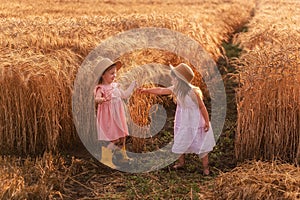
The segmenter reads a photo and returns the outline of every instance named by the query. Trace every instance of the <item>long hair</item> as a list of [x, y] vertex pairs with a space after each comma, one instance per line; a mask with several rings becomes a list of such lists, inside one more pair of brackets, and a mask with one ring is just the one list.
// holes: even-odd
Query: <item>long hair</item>
[[176, 98], [181, 100], [181, 102], [185, 102], [184, 101], [185, 96], [189, 93], [192, 88], [192, 86], [184, 81], [177, 77], [173, 71], [171, 71], [171, 76], [177, 79], [178, 80], [176, 85], [174, 85], [174, 87], [173, 91], [176, 97]]

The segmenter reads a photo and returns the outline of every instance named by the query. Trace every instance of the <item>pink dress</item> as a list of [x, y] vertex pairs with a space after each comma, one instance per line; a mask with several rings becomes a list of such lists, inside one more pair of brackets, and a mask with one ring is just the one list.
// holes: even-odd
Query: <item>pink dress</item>
[[97, 128], [98, 140], [111, 141], [124, 137], [129, 135], [125, 112], [124, 105], [122, 98], [128, 98], [134, 87], [132, 83], [128, 90], [124, 91], [120, 89], [118, 83], [113, 83], [109, 85], [96, 85], [94, 92], [95, 99], [98, 97], [107, 97], [111, 100], [98, 104], [97, 111]]
[[201, 158], [211, 151], [215, 145], [215, 140], [211, 125], [209, 130], [205, 133], [204, 128], [205, 122], [201, 112], [200, 111], [196, 96], [192, 88], [183, 100], [177, 99], [177, 106], [175, 115], [174, 128], [174, 143], [172, 148], [172, 152], [178, 154], [189, 153], [193, 153], [198, 154]]

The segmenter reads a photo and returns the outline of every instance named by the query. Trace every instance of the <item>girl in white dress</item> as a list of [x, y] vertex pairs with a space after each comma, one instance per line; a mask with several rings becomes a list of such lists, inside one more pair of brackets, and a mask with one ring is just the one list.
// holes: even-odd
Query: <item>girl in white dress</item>
[[214, 135], [210, 124], [209, 117], [206, 107], [203, 101], [203, 97], [200, 88], [191, 84], [194, 74], [192, 70], [188, 65], [181, 63], [175, 67], [171, 66], [172, 86], [167, 88], [162, 87], [146, 88], [140, 88], [139, 91], [145, 93], [164, 95], [175, 94], [177, 105], [174, 124], [174, 143], [172, 147], [172, 152], [180, 155], [178, 162], [173, 167], [175, 170], [183, 167], [185, 163], [184, 153], [193, 153], [198, 154], [202, 161], [204, 172], [203, 170], [204, 175], [209, 175], [209, 162], [208, 153], [214, 149], [215, 143]]

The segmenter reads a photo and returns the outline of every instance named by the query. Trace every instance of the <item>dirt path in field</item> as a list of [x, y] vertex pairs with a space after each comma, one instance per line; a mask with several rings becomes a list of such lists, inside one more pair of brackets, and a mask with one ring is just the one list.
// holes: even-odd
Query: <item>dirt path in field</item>
[[[235, 98], [235, 89], [238, 85], [237, 80], [232, 77], [238, 73], [236, 68], [230, 64], [229, 60], [234, 57], [239, 57], [242, 50], [237, 46], [233, 45], [231, 39], [227, 43], [223, 42], [223, 46], [226, 51], [226, 59], [220, 58], [217, 63], [220, 72], [224, 79], [224, 83], [227, 96], [227, 110], [225, 123], [222, 134], [217, 142], [217, 146], [210, 155], [210, 162], [212, 173], [212, 177], [203, 177], [201, 171], [201, 161], [193, 155], [186, 157], [189, 163], [185, 169], [178, 171], [172, 171], [169, 166], [163, 169], [154, 172], [138, 174], [123, 173], [117, 170], [111, 169], [95, 159], [86, 149], [82, 144], [78, 144], [78, 148], [64, 152], [63, 155], [71, 162], [77, 159], [77, 164], [73, 164], [78, 168], [76, 177], [66, 181], [65, 187], [66, 195], [66, 199], [78, 198], [115, 199], [151, 199], [151, 193], [156, 193], [162, 199], [165, 192], [170, 193], [174, 192], [174, 196], [185, 198], [189, 195], [209, 199], [213, 199], [213, 192], [209, 188], [213, 182], [214, 177], [218, 175], [220, 171], [225, 172], [229, 171], [236, 166], [236, 162], [234, 152], [234, 140], [236, 128], [237, 114], [237, 110]], [[233, 35], [239, 32], [248, 30], [245, 24], [239, 29]], [[180, 191], [180, 188], [188, 186], [187, 191]], [[170, 124], [168, 129], [172, 129]], [[162, 184], [172, 186], [162, 186]], [[176, 190], [172, 190], [173, 186]]]
[[[150, 198], [149, 194], [144, 194], [142, 190], [149, 191], [154, 191], [163, 197], [164, 193], [160, 187], [161, 182], [166, 185], [170, 184], [177, 190], [185, 185], [191, 188], [201, 188], [202, 193], [196, 190], [192, 191], [192, 195], [204, 197], [208, 199], [213, 199], [211, 190], [204, 192], [208, 188], [207, 184], [213, 183], [214, 176], [218, 175], [220, 171], [226, 172], [234, 168], [236, 165], [234, 154], [234, 138], [236, 126], [236, 120], [237, 116], [234, 90], [237, 86], [236, 82], [232, 80], [228, 73], [236, 73], [236, 69], [225, 60], [220, 59], [218, 62], [219, 69], [223, 76], [227, 95], [227, 110], [226, 123], [222, 134], [218, 141], [217, 146], [210, 156], [210, 160], [212, 172], [212, 176], [208, 178], [201, 175], [201, 160], [192, 155], [187, 157], [188, 164], [186, 168], [177, 172], [171, 170], [170, 166], [158, 171], [144, 174], [135, 174], [125, 173], [112, 169], [97, 161], [85, 148], [82, 144], [77, 144], [78, 148], [64, 152], [64, 155], [70, 162], [77, 160], [74, 168], [76, 168], [76, 177], [67, 179], [65, 186], [66, 195], [66, 199], [79, 198], [93, 198], [97, 195], [97, 199], [137, 199], [145, 197]], [[224, 44], [224, 46], [228, 53], [228, 58], [238, 55], [241, 50], [229, 43]], [[184, 192], [174, 192], [174, 195], [185, 197]], [[165, 192], [173, 192], [169, 189], [165, 188]], [[189, 185], [194, 182], [195, 186]], [[199, 180], [201, 184], [198, 184]]]

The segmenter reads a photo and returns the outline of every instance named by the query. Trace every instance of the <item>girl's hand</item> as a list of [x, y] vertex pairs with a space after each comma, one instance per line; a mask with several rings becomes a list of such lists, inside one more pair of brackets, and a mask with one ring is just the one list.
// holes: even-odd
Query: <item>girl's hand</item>
[[110, 100], [112, 98], [106, 97], [103, 97], [95, 99], [95, 103], [98, 104], [102, 104], [102, 103]]
[[137, 88], [137, 92], [140, 93], [146, 93], [147, 91], [147, 89], [145, 88]]
[[208, 131], [210, 127], [209, 124], [210, 123], [205, 123], [204, 130], [206, 133]]
[[94, 100], [96, 101], [95, 102], [97, 105], [102, 103], [104, 100], [104, 98], [98, 98]]

